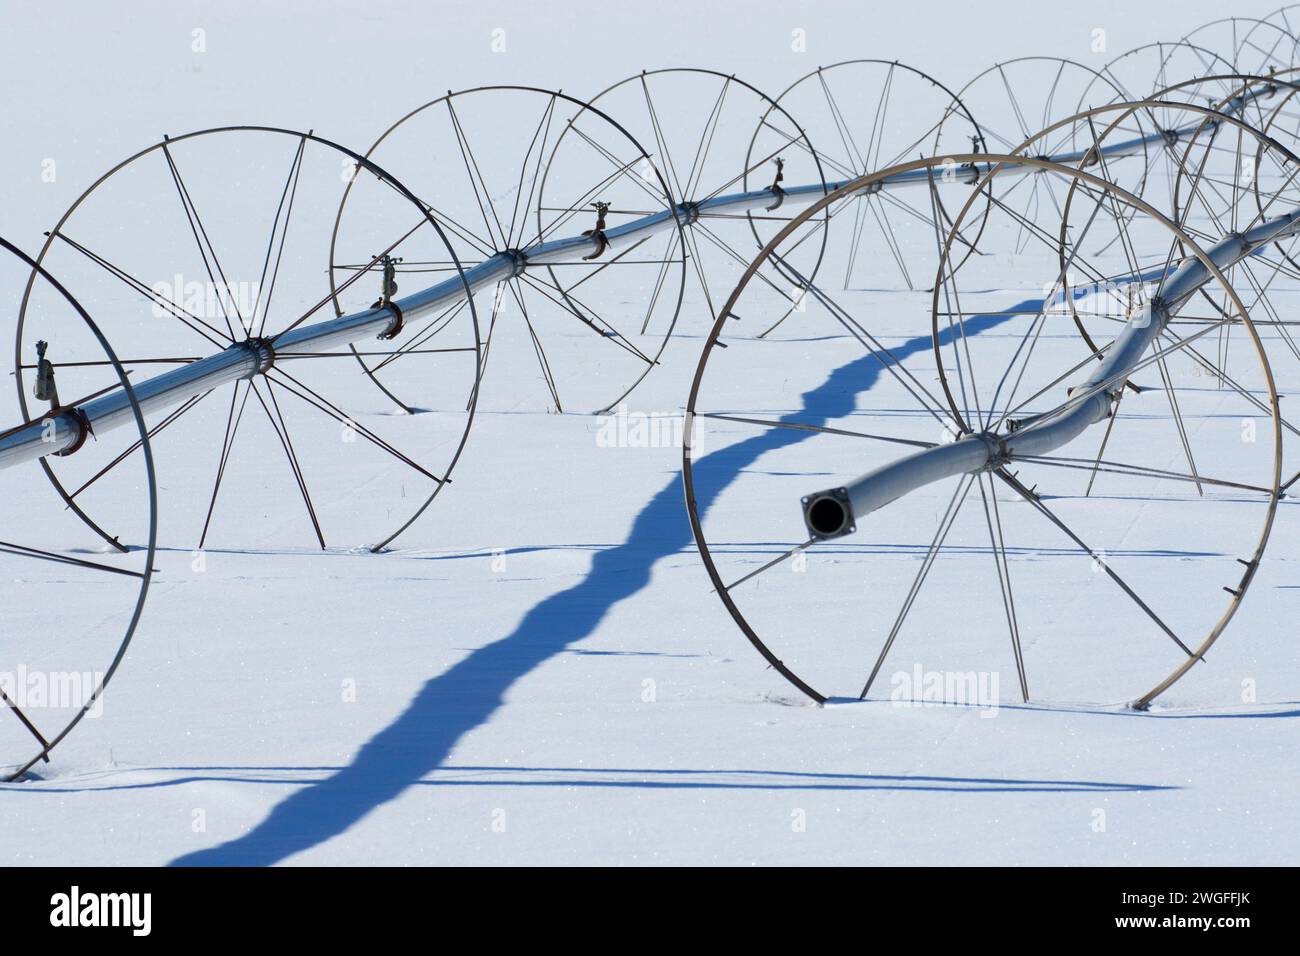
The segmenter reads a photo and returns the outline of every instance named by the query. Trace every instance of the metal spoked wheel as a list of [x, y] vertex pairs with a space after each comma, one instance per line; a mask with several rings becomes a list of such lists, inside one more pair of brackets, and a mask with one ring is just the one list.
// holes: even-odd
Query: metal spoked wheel
[[[481, 348], [473, 302], [461, 310], [433, 347], [420, 348], [424, 374], [419, 416], [395, 416], [373, 404], [373, 392], [362, 376], [339, 376], [354, 360], [346, 353], [293, 345], [294, 336], [339, 312], [362, 313], [386, 295], [373, 267], [398, 256], [446, 259], [453, 277], [465, 278], [439, 226], [400, 183], [369, 160], [313, 134], [266, 127], [229, 127], [166, 138], [112, 168], [77, 199], [52, 230], [38, 260], [59, 269], [83, 298], [94, 298], [134, 382], [218, 353], [256, 356], [257, 371], [217, 394], [207, 392], [150, 418], [150, 434], [166, 446], [169, 501], [180, 502], [171, 525], [201, 548], [239, 528], [241, 544], [325, 546], [340, 541], [381, 549], [407, 528], [447, 486], [472, 422]], [[112, 509], [122, 484], [122, 465], [137, 453], [138, 445], [126, 445], [101, 468], [81, 454], [45, 466], [68, 505], [109, 543], [123, 532], [123, 517]], [[368, 266], [330, 284], [322, 258], [340, 193], [349, 182], [360, 213], [342, 255]], [[45, 330], [25, 297], [16, 338], [20, 392], [25, 397], [36, 340], [47, 340], [50, 359], [59, 367], [67, 353], [56, 334]], [[394, 342], [409, 343], [411, 331], [398, 329]]]
[[[787, 87], [757, 123], [746, 164], [747, 168], [795, 133], [782, 113], [799, 118], [799, 131], [811, 140], [826, 180], [841, 183], [921, 154], [934, 155], [987, 149], [984, 132], [960, 96], [931, 75], [896, 61], [862, 59], [837, 62], [810, 72]], [[789, 243], [782, 261], [791, 263], [791, 272], [809, 279], [816, 279], [832, 229], [847, 229], [850, 252], [834, 280], [841, 289], [859, 288], [865, 280], [857, 265], [885, 255], [897, 270], [892, 280], [912, 290], [926, 281], [928, 246], [914, 247], [910, 235], [931, 235], [935, 216], [949, 226], [948, 209], [934, 209], [904, 193], [855, 193], [825, 207], [816, 219], [801, 218], [800, 235]], [[760, 248], [787, 224], [779, 219], [758, 219], [752, 225]], [[973, 249], [978, 240], [978, 226], [969, 229], [968, 248]], [[764, 337], [789, 318], [787, 313], [761, 332]], [[842, 226], [832, 227], [831, 220], [843, 218]]]
[[[1030, 157], [982, 155], [994, 168], [969, 194], [949, 234], [936, 237], [944, 252], [927, 303], [933, 317], [929, 334], [917, 337], [905, 315], [851, 294], [809, 288], [818, 308], [803, 319], [829, 343], [796, 375], [786, 361], [734, 340], [718, 322], [702, 354], [687, 406], [690, 442], [683, 463], [688, 511], [705, 566], [722, 601], [749, 640], [785, 678], [813, 699], [906, 696], [916, 674], [1015, 674], [1016, 697], [1056, 701], [1134, 701], [1142, 708], [1200, 661], [1233, 616], [1252, 580], [1271, 528], [1279, 494], [1281, 442], [1276, 391], [1262, 345], [1242, 303], [1211, 258], [1172, 219], [1093, 173]], [[1072, 255], [1095, 244], [1109, 250], [1087, 294], [1112, 312], [1115, 330], [1153, 301], [1152, 277], [1203, 269], [1206, 293], [1230, 308], [1193, 331], [1167, 329], [1131, 371], [1140, 397], [1125, 396], [1123, 380], [1069, 389], [1090, 374], [1098, 357], [1079, 354], [1065, 301], [1083, 291], [1072, 271], [1091, 276]], [[955, 270], [955, 235], [998, 176], [1022, 176], [1030, 169], [1062, 179], [1077, 197], [1051, 234], [1038, 233], [1010, 271], [997, 254], [972, 258]], [[806, 530], [823, 526], [808, 509], [855, 476], [960, 440], [988, 450], [988, 468], [919, 487], [831, 534]], [[1238, 346], [1255, 361], [1237, 374], [1265, 403], [1267, 414], [1234, 393], [1206, 392], [1187, 349], [1229, 322], [1241, 330]], [[1017, 457], [994, 449], [1015, 447], [1006, 437], [1104, 396], [1111, 415], [1058, 450]], [[981, 251], [1018, 244], [1024, 222], [999, 205], [984, 230]], [[941, 164], [929, 158], [871, 175], [846, 187], [855, 189]], [[749, 319], [747, 276], [726, 304]], [[1058, 259], [1060, 236], [1068, 237], [1072, 257], [1064, 271]], [[1180, 318], [1200, 318], [1195, 295]], [[1135, 267], [1121, 250], [1147, 250]], [[760, 255], [780, 255], [780, 235]], [[884, 691], [886, 661], [898, 667]], [[1099, 214], [1119, 203], [1135, 212]]]
[[1275, 23], [1291, 34], [1300, 36], [1300, 4], [1289, 4], [1283, 6], [1261, 19], [1269, 23]]
[[60, 341], [76, 348], [76, 360], [52, 374], [48, 367], [40, 368], [41, 394], [51, 405], [28, 417], [19, 384], [19, 401], [10, 403], [11, 417], [29, 422], [0, 435], [0, 458], [19, 454], [14, 442], [33, 429], [44, 435], [57, 409], [108, 389], [121, 388], [128, 399], [139, 453], [131, 464], [132, 493], [117, 504], [139, 512], [140, 537], [113, 549], [85, 547], [86, 530], [54, 497], [38, 491], [34, 463], [0, 469], [0, 502], [4, 502], [4, 540], [0, 542], [0, 600], [8, 612], [0, 677], [0, 704], [7, 713], [0, 722], [0, 772], [6, 781], [19, 778], [48, 756], [84, 718], [102, 713], [104, 691], [120, 665], [138, 625], [148, 591], [156, 547], [157, 505], [153, 460], [145, 424], [128, 374], [105, 336], [77, 300], [38, 263], [1, 237], [0, 287], [12, 291], [11, 307], [26, 282], [30, 299], [49, 330], [60, 330]]
[[[973, 78], [959, 90], [958, 96], [979, 119], [990, 150], [1011, 150], [1038, 131], [1061, 118], [1078, 112], [1085, 107], [1125, 100], [1125, 90], [1104, 73], [1069, 59], [1046, 56], [1026, 56], [994, 64]], [[1045, 144], [1045, 155], [1054, 155], [1079, 148], [1076, 140], [1064, 134], [1057, 141]]]
[[[429, 216], [444, 229], [456, 261], [470, 266], [499, 254], [537, 257], [539, 244], [563, 240], [580, 233], [605, 235], [628, 221], [657, 213], [665, 227], [621, 252], [602, 251], [581, 261], [524, 269], [479, 293], [486, 318], [483, 373], [491, 396], [491, 354], [504, 348], [532, 353], [541, 392], [554, 412], [601, 412], [625, 398], [656, 365], [678, 318], [687, 269], [673, 195], [651, 156], [623, 127], [599, 110], [562, 93], [530, 87], [490, 86], [450, 93], [414, 109], [389, 127], [365, 154], [404, 177]], [[412, 365], [401, 348], [362, 365], [387, 396], [406, 409], [414, 400], [396, 377]], [[338, 209], [331, 259], [331, 280], [342, 285], [365, 262], [338, 249], [355, 225], [354, 200], [350, 189]], [[443, 277], [452, 266], [447, 255], [405, 258], [394, 267], [401, 284]], [[528, 137], [502, 139], [522, 116], [530, 117]], [[515, 408], [522, 398], [514, 384], [505, 407]]]
[[1227, 17], [1206, 23], [1185, 35], [1182, 40], [1215, 51], [1231, 62], [1234, 71], [1250, 74], [1263, 74], [1300, 65], [1300, 47], [1295, 36], [1278, 22], [1251, 18]]
[[[1233, 67], [1229, 61], [1213, 51], [1185, 41], [1170, 42], [1160, 41], [1135, 47], [1109, 61], [1099, 72], [1104, 78], [1124, 92], [1124, 98], [1133, 101], [1159, 97], [1155, 94], [1190, 76], [1214, 76], [1234, 73]], [[1110, 91], [1102, 88], [1102, 102], [1111, 102]], [[1092, 102], [1093, 98], [1085, 93], [1083, 106], [1099, 105]]]
[[[959, 91], [963, 101], [979, 116], [992, 150], [1021, 154], [1024, 142], [1034, 140], [1037, 157], [1051, 159], [1077, 155], [1091, 140], [1087, 129], [1054, 126], [1055, 122], [1087, 107], [1129, 99], [1122, 88], [1108, 76], [1067, 58], [1031, 56], [998, 63], [973, 78]], [[1006, 183], [993, 182], [985, 201], [1002, 211], [1013, 212], [1024, 221], [1049, 220], [1060, 212], [1061, 193], [1068, 186], [1050, 175], [1011, 176]], [[1114, 172], [1125, 176], [1122, 185], [1140, 198], [1145, 190], [1150, 149], [1144, 137], [1155, 130], [1147, 129], [1140, 133], [1138, 147], [1125, 157]], [[1013, 257], [1023, 253], [1033, 238], [1023, 229], [1015, 246], [999, 252]], [[983, 225], [989, 210], [974, 210], [967, 221]], [[1043, 138], [1039, 131], [1051, 126], [1057, 135]]]
[[[781, 199], [773, 202], [772, 208], [756, 212], [721, 213], [698, 207], [722, 196], [787, 182], [825, 185], [825, 176], [817, 150], [794, 118], [759, 89], [733, 75], [699, 68], [674, 68], [643, 72], [607, 87], [588, 104], [618, 118], [638, 141], [653, 146], [654, 156], [679, 201], [696, 212], [682, 223], [689, 270], [709, 323], [717, 318], [717, 307], [751, 259], [759, 224], [788, 222], [798, 212], [783, 209]], [[578, 163], [584, 145], [578, 132], [566, 126], [555, 142], [553, 159], [549, 165]], [[760, 278], [788, 300], [787, 315], [800, 307], [797, 289], [780, 268], [768, 268]], [[640, 333], [647, 334], [656, 296], [664, 294], [669, 261], [665, 258]], [[826, 235], [809, 240], [807, 269], [815, 274]], [[752, 117], [767, 116], [767, 133], [757, 147]], [[544, 175], [540, 192], [542, 208], [560, 207], [549, 196], [549, 175]], [[741, 146], [750, 146], [742, 168], [738, 159]], [[676, 256], [673, 237], [669, 251]]]
[[1262, 119], [1256, 124], [1261, 131], [1294, 150], [1300, 147], [1300, 91], [1300, 68], [1292, 68], [1262, 77], [1242, 78], [1242, 90], [1248, 91], [1264, 85], [1273, 91], [1271, 96], [1260, 98]]

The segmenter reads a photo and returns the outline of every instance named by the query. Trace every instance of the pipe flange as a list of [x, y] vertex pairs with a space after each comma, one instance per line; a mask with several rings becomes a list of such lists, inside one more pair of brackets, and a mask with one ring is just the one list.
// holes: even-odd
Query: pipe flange
[[826, 540], [845, 536], [856, 532], [856, 525], [851, 500], [845, 487], [837, 487], [814, 493], [801, 499], [805, 524], [811, 537], [817, 540]]

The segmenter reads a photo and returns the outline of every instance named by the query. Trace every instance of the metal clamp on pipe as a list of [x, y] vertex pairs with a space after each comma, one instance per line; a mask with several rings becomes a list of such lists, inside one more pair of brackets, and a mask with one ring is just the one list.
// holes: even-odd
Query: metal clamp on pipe
[[250, 352], [254, 359], [254, 366], [245, 377], [251, 379], [260, 374], [264, 374], [274, 366], [276, 360], [276, 356], [272, 340], [264, 337], [251, 337], [238, 344]]
[[386, 309], [393, 312], [394, 318], [389, 327], [379, 332], [376, 338], [380, 340], [391, 340], [399, 335], [405, 325], [405, 318], [401, 309], [396, 306], [392, 300], [398, 289], [395, 277], [397, 263], [403, 259], [386, 254], [382, 256], [383, 272], [380, 298], [371, 306], [375, 309]]
[[40, 420], [43, 429], [50, 429], [48, 440], [52, 443], [58, 442], [58, 434], [60, 426], [71, 429], [74, 435], [70, 442], [63, 443], [60, 449], [52, 453], [56, 456], [63, 457], [74, 454], [84, 445], [87, 438], [94, 433], [90, 420], [81, 408], [74, 406], [61, 406], [50, 409]]
[[582, 236], [592, 238], [596, 244], [596, 248], [590, 255], [582, 257], [582, 261], [589, 261], [600, 257], [608, 247], [609, 243], [606, 233], [606, 215], [610, 206], [609, 202], [597, 201], [592, 204], [596, 210], [597, 220], [595, 227], [591, 230], [583, 231]]
[[781, 184], [784, 179], [783, 169], [784, 165], [784, 158], [777, 156], [774, 161], [776, 165], [777, 169], [773, 183], [769, 188], [769, 192], [774, 196], [774, 200], [772, 204], [765, 207], [765, 211], [773, 211], [779, 208], [784, 202], [787, 194]]

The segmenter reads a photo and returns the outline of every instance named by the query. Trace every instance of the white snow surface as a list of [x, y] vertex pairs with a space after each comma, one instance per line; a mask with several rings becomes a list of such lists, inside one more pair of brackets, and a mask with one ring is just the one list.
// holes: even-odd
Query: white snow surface
[[[533, 353], [516, 321], [492, 354], [475, 423], [452, 484], [387, 554], [369, 554], [364, 524], [318, 550], [277, 447], [261, 456], [235, 453], [201, 574], [194, 553], [227, 400], [201, 426], [178, 425], [155, 440], [160, 502], [158, 568], [136, 637], [97, 717], [87, 720], [26, 780], [0, 786], [1, 860], [8, 864], [1157, 864], [1288, 864], [1296, 859], [1300, 658], [1296, 650], [1300, 513], [1283, 500], [1261, 570], [1242, 607], [1204, 663], [1143, 714], [1125, 706], [1178, 663], [1148, 632], [1137, 650], [1132, 607], [1044, 522], [1010, 531], [1033, 702], [1021, 703], [979, 511], [968, 513], [966, 550], [939, 564], [933, 600], [885, 669], [996, 672], [1000, 706], [896, 706], [884, 686], [871, 700], [813, 705], [759, 658], [713, 592], [685, 518], [678, 447], [602, 447], [598, 417], [551, 411]], [[695, 3], [150, 3], [5, 6], [0, 37], [7, 148], [0, 153], [0, 234], [34, 253], [64, 209], [105, 169], [165, 134], [242, 122], [307, 130], [361, 152], [400, 114], [451, 89], [519, 82], [586, 97], [639, 70], [694, 65], [735, 74], [774, 96], [813, 67], [855, 57], [897, 59], [933, 73], [955, 90], [993, 62], [1038, 53], [1099, 65], [1119, 51], [1213, 20], [1222, 4], [1025, 4]], [[897, 607], [872, 589], [909, 578], [921, 553], [889, 548], [917, 521], [931, 528], [952, 487], [938, 486], [904, 502], [879, 537], [810, 551], [803, 575], [782, 568], [757, 609], [821, 675], [844, 673], [836, 695], [854, 693]], [[1206, 626], [1226, 601], [1211, 553], [1230, 563], [1259, 535], [1258, 506], [1132, 496], [1103, 476], [1092, 500], [1071, 483], [1055, 504], [1081, 518], [1172, 614]], [[716, 514], [728, 568], [753, 569], [801, 539], [797, 497], [878, 464], [808, 446], [724, 459]], [[863, 354], [842, 329], [812, 311], [769, 343], [738, 337], [710, 369], [713, 406], [790, 415], [831, 372]], [[103, 613], [70, 574], [4, 567], [7, 630], [121, 618], [122, 598]], [[329, 421], [304, 455], [322, 513], [343, 521], [404, 494], [388, 471], [352, 467]], [[680, 417], [708, 326], [707, 305], [688, 281], [686, 304], [659, 366], [627, 401], [631, 411]], [[860, 289], [843, 293], [892, 348], [915, 349], [933, 381], [927, 297]], [[0, 483], [0, 539], [47, 542], [58, 501], [34, 465]], [[1239, 417], [1208, 384], [1185, 409], [1212, 462], [1259, 471], [1240, 441]], [[336, 400], [372, 427], [411, 428], [354, 369], [335, 362]], [[906, 407], [904, 395], [879, 375], [857, 395], [864, 430]], [[1032, 296], [1052, 275], [1019, 275], [1008, 260], [995, 309]], [[556, 348], [579, 377], [601, 375], [602, 361], [576, 336]], [[1279, 392], [1300, 390], [1300, 363], [1271, 338], [1269, 348]], [[75, 522], [57, 526], [60, 547], [115, 561]], [[1062, 329], [1041, 346], [1060, 371], [1079, 359], [1078, 343]], [[705, 453], [730, 448], [753, 432], [721, 423], [705, 432]], [[1170, 419], [1160, 392], [1132, 399], [1135, 418]], [[102, 669], [115, 644], [105, 637], [82, 666]], [[15, 292], [7, 284], [1, 331], [12, 334]], [[516, 147], [537, 116], [497, 134]], [[139, 488], [117, 503], [139, 525]], [[647, 291], [630, 283], [624, 305], [633, 316]], [[1093, 53], [1094, 29], [1106, 29], [1109, 54]], [[1300, 302], [1284, 276], [1276, 304]], [[807, 52], [791, 50], [792, 30], [806, 30]], [[241, 192], [232, 188], [226, 215], [239, 218]], [[206, 53], [192, 52], [193, 30], [206, 30]], [[731, 141], [738, 172], [749, 143]], [[449, 189], [464, 182], [443, 156]], [[1092, 436], [1068, 453], [1092, 457]], [[1004, 498], [1004, 517], [1028, 505]]]

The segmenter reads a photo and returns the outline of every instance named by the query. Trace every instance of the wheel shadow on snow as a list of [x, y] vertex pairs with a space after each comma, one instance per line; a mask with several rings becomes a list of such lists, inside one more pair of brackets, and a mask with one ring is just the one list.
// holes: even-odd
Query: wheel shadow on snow
[[[949, 776], [743, 769], [494, 766], [484, 765], [443, 765], [410, 786], [437, 788], [452, 787], [589, 788], [693, 790], [957, 792], [990, 793], [1133, 793], [1183, 789], [1176, 785], [1077, 780]], [[306, 772], [329, 774], [341, 772], [346, 767], [210, 767], [205, 766], [142, 768], [125, 773], [176, 773], [181, 775], [162, 780], [94, 786], [26, 788], [28, 793], [78, 793], [162, 789], [200, 783], [308, 786], [321, 785], [328, 777], [303, 777]], [[2, 789], [23, 793], [23, 786]]]

